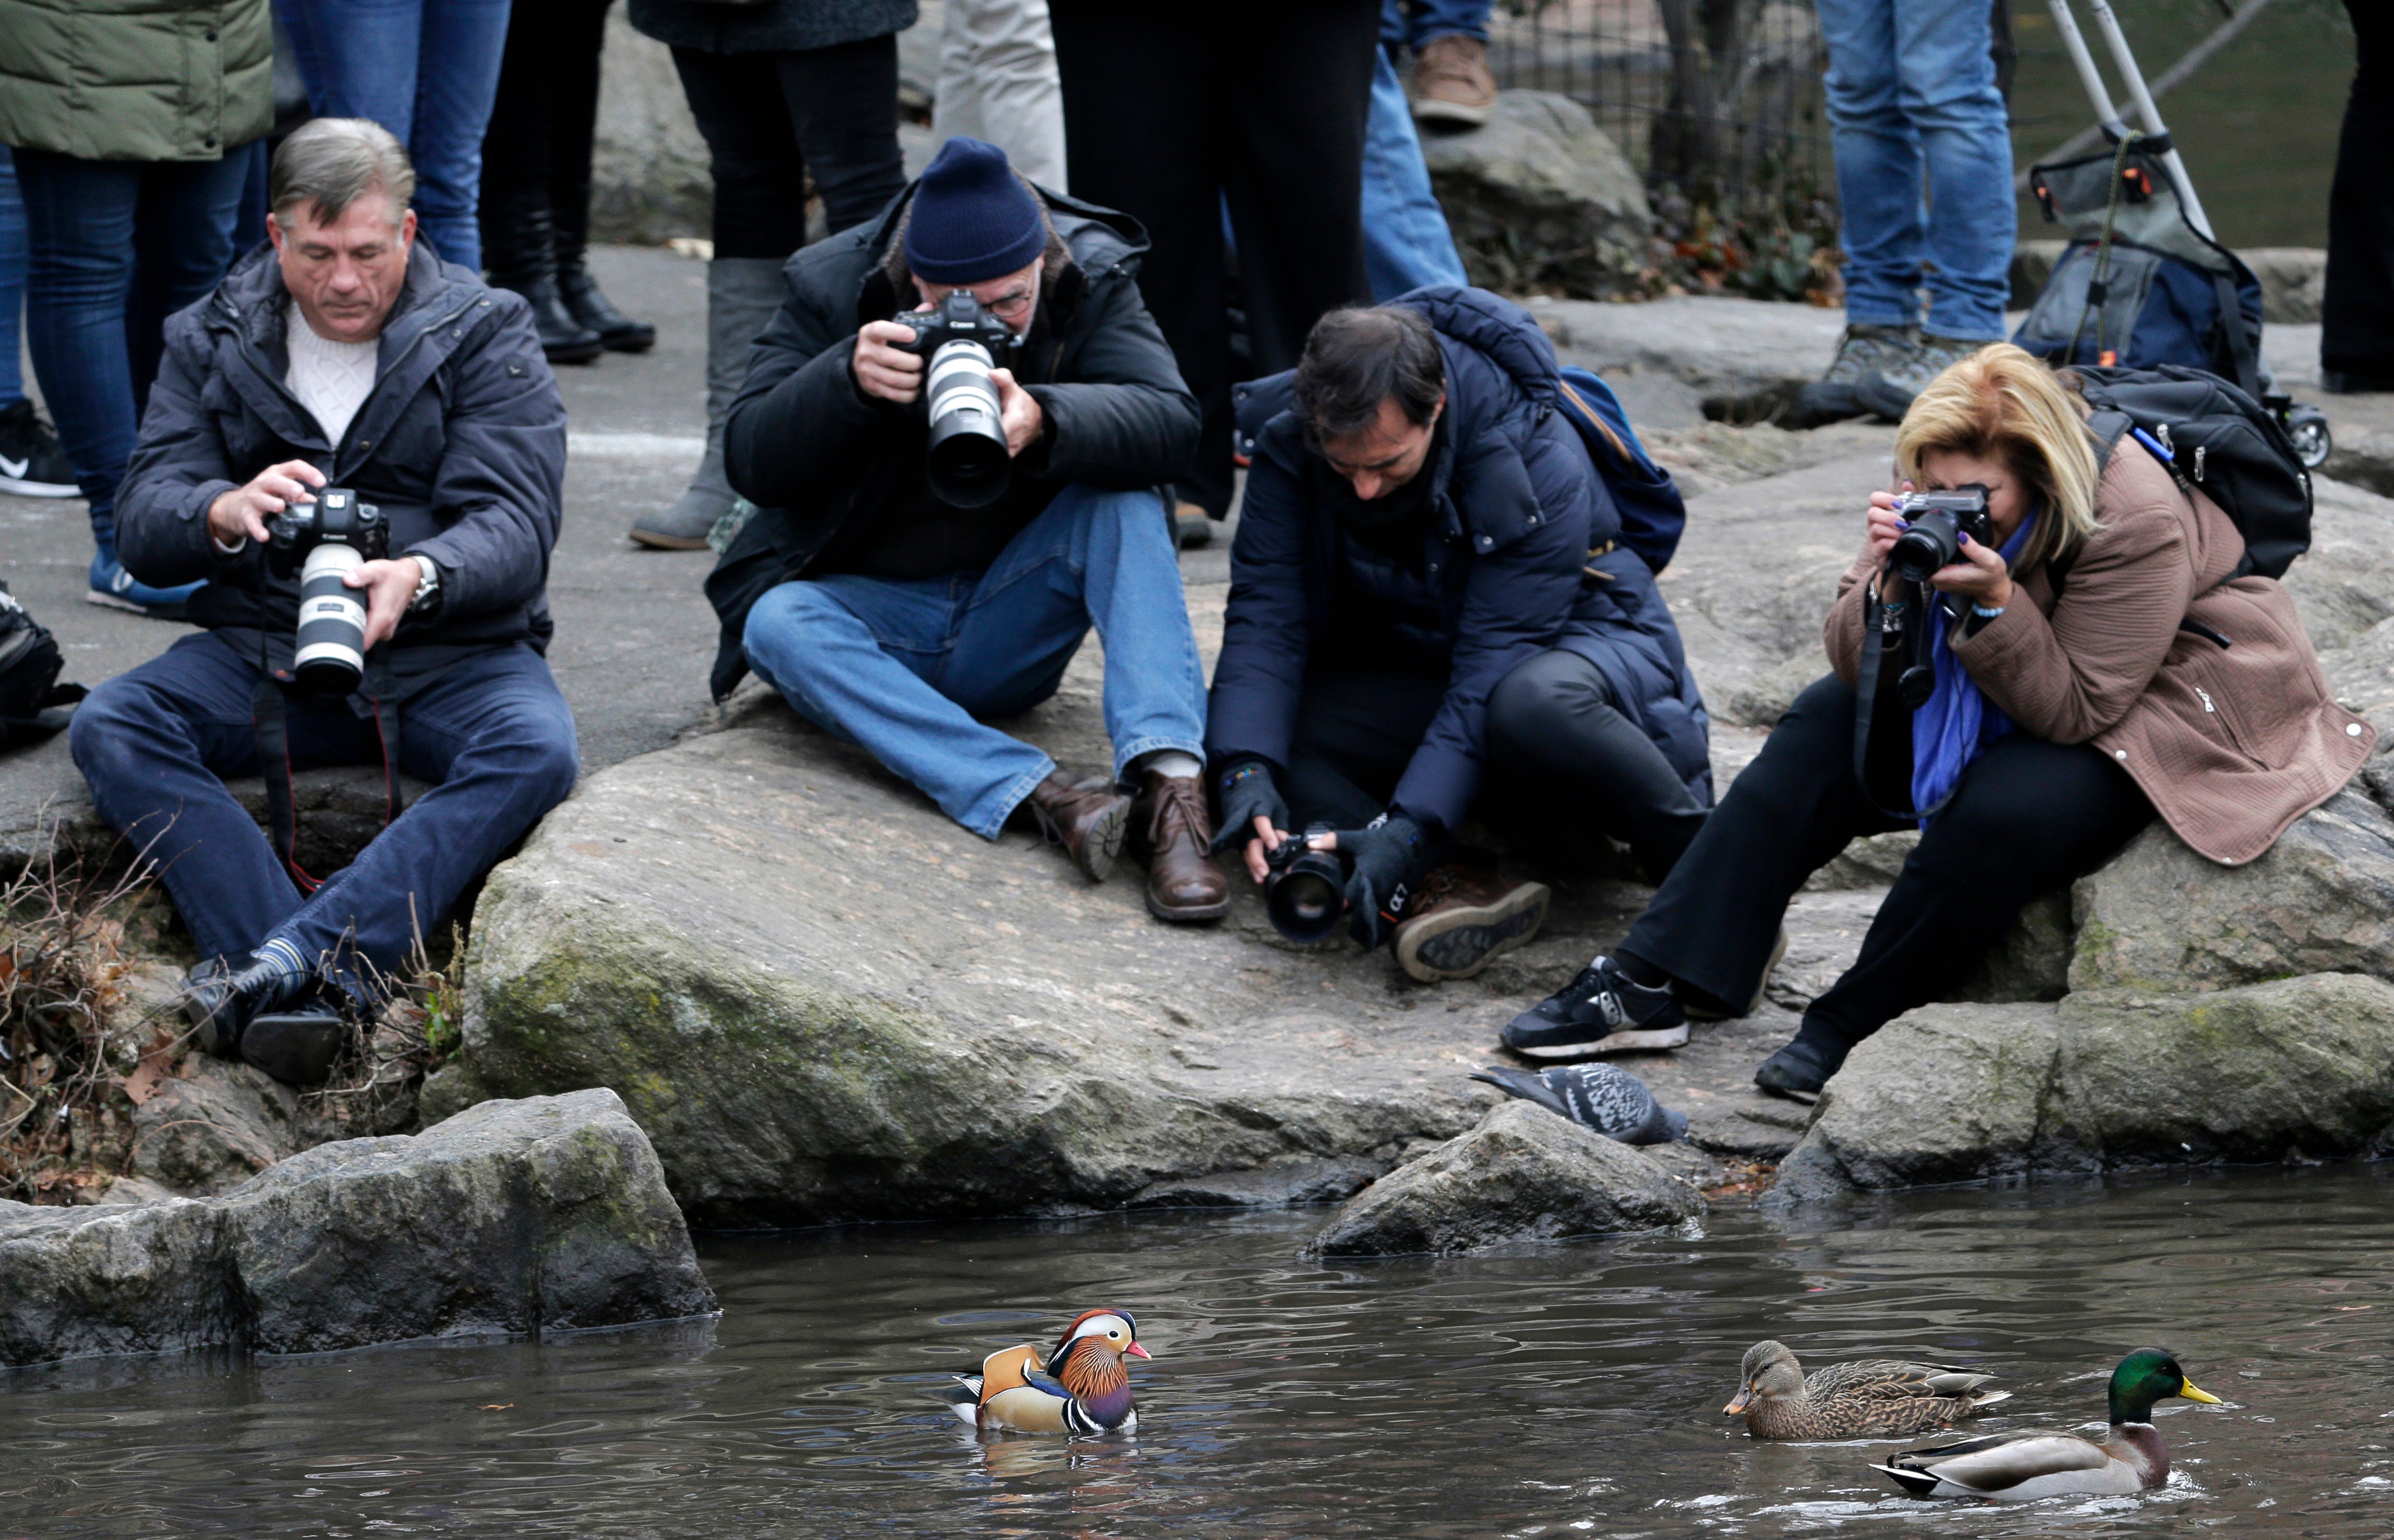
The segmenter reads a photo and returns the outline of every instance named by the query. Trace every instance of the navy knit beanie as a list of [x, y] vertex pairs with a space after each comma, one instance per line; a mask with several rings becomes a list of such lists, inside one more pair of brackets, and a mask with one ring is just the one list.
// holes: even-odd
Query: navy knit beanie
[[960, 135], [948, 139], [921, 176], [914, 199], [903, 241], [907, 263], [914, 275], [934, 283], [963, 285], [999, 277], [1029, 267], [1046, 248], [1047, 232], [1039, 200], [1010, 168], [1003, 149]]

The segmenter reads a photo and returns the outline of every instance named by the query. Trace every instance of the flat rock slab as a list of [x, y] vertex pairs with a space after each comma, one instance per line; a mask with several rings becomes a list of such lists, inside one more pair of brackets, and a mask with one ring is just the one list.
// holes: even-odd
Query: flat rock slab
[[2357, 974], [2319, 974], [2198, 995], [2157, 995], [2130, 991], [2079, 991], [2054, 1006], [1934, 1005], [1908, 1014], [1861, 1045], [1820, 1100], [1803, 1140], [1782, 1166], [1773, 1198], [1792, 1202], [1848, 1191], [2217, 1162], [2265, 1162], [2384, 1153], [2394, 1139], [2394, 984]]
[[484, 1103], [417, 1136], [344, 1140], [291, 1156], [224, 1196], [68, 1209], [0, 1203], [0, 1363], [18, 1365], [99, 1355], [225, 1347], [273, 1353], [320, 1351], [412, 1339], [572, 1330], [701, 1314], [717, 1308], [649, 1142], [612, 1092], [595, 1088], [562, 1097]]
[[1321, 1258], [1415, 1254], [1449, 1255], [1526, 1242], [1658, 1228], [1703, 1213], [1705, 1202], [1694, 1186], [1669, 1172], [1646, 1154], [1535, 1105], [1514, 1101], [1491, 1112], [1475, 1128], [1389, 1173], [1346, 1205], [1305, 1247], [1306, 1256]]

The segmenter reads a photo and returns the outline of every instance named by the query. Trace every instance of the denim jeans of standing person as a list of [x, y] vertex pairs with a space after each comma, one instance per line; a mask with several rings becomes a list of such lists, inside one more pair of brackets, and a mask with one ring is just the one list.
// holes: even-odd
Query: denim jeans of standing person
[[13, 405], [24, 397], [21, 371], [21, 317], [29, 256], [25, 213], [9, 149], [0, 144], [0, 410]]
[[1466, 284], [1468, 280], [1442, 210], [1434, 195], [1410, 107], [1387, 46], [1378, 51], [1367, 121], [1361, 204], [1366, 273], [1374, 301], [1383, 302], [1418, 287], [1433, 284]]
[[277, 10], [293, 45], [315, 117], [366, 117], [383, 125], [406, 147], [418, 179], [414, 201], [422, 234], [442, 258], [480, 271], [482, 262], [477, 217], [483, 138], [494, 100], [507, 29], [509, 0], [276, 0]]
[[[416, 680], [400, 709], [399, 769], [433, 784], [344, 869], [304, 900], [252, 816], [228, 793], [222, 779], [259, 773], [259, 752], [252, 702], [258, 666], [217, 632], [187, 636], [159, 656], [102, 684], [78, 707], [69, 745], [102, 814], [155, 864], [203, 957], [243, 957], [272, 939], [291, 941], [304, 959], [333, 958], [333, 976], [365, 999], [383, 992], [360, 989], [362, 967], [395, 973], [417, 940], [446, 917], [459, 895], [572, 788], [579, 764], [573, 718], [543, 658], [527, 645], [502, 646], [468, 655]], [[285, 691], [287, 742], [293, 768], [383, 763], [376, 717], [359, 715], [349, 700]]]
[[1817, 0], [1830, 62], [1825, 83], [1841, 204], [1848, 321], [1869, 325], [1914, 325], [1921, 321], [1919, 293], [1925, 280], [1929, 297], [1926, 331], [1935, 336], [1969, 341], [2001, 338], [2017, 219], [2006, 108], [1996, 83], [1989, 6], [1970, 0]]
[[254, 155], [245, 146], [211, 162], [89, 161], [33, 149], [17, 149], [14, 158], [31, 242], [24, 311], [27, 341], [67, 457], [88, 505], [98, 551], [92, 571], [92, 594], [101, 601], [151, 608], [179, 604], [191, 587], [163, 590], [134, 583], [116, 561], [113, 538], [116, 492], [133, 448], [150, 385], [159, 367], [165, 318], [205, 296], [226, 272], [233, 254], [232, 227]]
[[1460, 34], [1485, 44], [1493, 0], [1385, 0], [1381, 36], [1383, 47], [1392, 52], [1407, 48], [1416, 49], [1435, 37]]
[[972, 832], [994, 840], [1016, 807], [1057, 767], [1046, 753], [975, 718], [1016, 715], [1050, 697], [1092, 625], [1104, 647], [1104, 716], [1119, 780], [1141, 756], [1166, 749], [1203, 757], [1204, 679], [1187, 613], [1167, 510], [1153, 492], [1108, 492], [1076, 484], [1066, 488], [982, 571], [911, 583], [847, 573], [794, 581], [771, 589], [753, 606], [743, 637], [746, 661], [804, 717], [864, 748]]

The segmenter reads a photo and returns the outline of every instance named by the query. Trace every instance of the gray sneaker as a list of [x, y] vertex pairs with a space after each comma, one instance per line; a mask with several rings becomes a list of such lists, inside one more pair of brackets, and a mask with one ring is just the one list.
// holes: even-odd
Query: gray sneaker
[[1963, 339], [1924, 334], [1910, 359], [1881, 368], [1876, 375], [1859, 382], [1854, 395], [1861, 409], [1888, 422], [1899, 424], [1920, 390], [1950, 366], [1998, 339]]
[[1795, 426], [1808, 429], [1863, 415], [1868, 409], [1858, 397], [1861, 385], [1890, 370], [1902, 368], [1921, 346], [1916, 327], [1852, 322], [1844, 330], [1834, 360], [1822, 379], [1805, 386], [1796, 397], [1792, 415]]

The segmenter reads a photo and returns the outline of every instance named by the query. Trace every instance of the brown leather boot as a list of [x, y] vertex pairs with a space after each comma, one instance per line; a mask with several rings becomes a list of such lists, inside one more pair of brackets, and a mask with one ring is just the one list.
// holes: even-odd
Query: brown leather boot
[[1133, 846], [1150, 862], [1146, 902], [1151, 914], [1169, 922], [1192, 922], [1218, 918], [1228, 910], [1230, 887], [1226, 875], [1207, 851], [1213, 835], [1203, 782], [1197, 777], [1172, 778], [1151, 770], [1144, 773], [1131, 813]]
[[1493, 957], [1533, 940], [1546, 916], [1551, 893], [1543, 884], [1509, 880], [1491, 867], [1451, 861], [1432, 869], [1396, 929], [1392, 944], [1403, 972], [1424, 982], [1469, 978], [1480, 972]]
[[1492, 114], [1498, 90], [1487, 59], [1486, 45], [1463, 34], [1445, 34], [1427, 41], [1419, 51], [1412, 82], [1412, 112], [1418, 123], [1474, 128], [1486, 123]]
[[1119, 856], [1130, 817], [1131, 798], [1120, 791], [1107, 775], [1058, 769], [1033, 789], [1026, 803], [1047, 842], [1059, 846], [1074, 865], [1094, 881], [1104, 881]]

